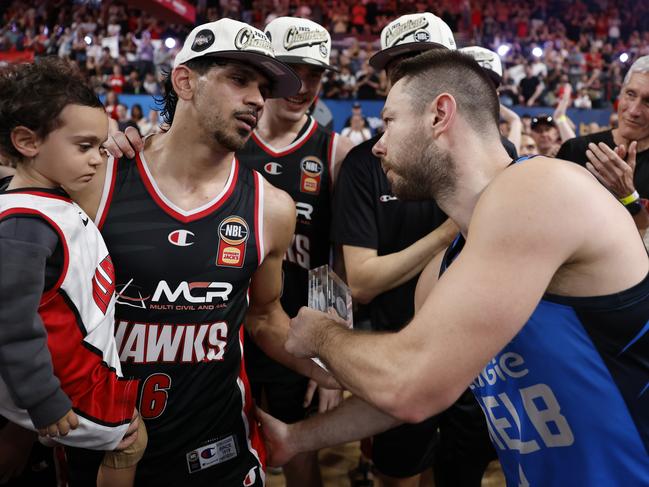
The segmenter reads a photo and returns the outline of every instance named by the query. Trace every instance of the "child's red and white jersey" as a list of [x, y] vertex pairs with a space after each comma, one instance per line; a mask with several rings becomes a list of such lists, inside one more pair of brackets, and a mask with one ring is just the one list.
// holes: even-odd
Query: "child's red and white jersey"
[[[70, 398], [80, 421], [79, 428], [60, 438], [60, 443], [100, 450], [112, 450], [124, 436], [135, 407], [138, 381], [123, 379], [114, 337], [115, 282], [113, 265], [101, 235], [91, 219], [70, 198], [46, 191], [30, 190], [0, 194], [0, 220], [16, 216], [34, 216], [45, 220], [58, 233], [64, 256], [61, 274], [56, 284], [42, 295], [38, 312], [47, 331], [49, 348], [55, 373], [63, 390]], [[35, 429], [26, 411], [15, 406], [4, 382], [0, 378], [0, 413], [12, 421], [26, 428]]]

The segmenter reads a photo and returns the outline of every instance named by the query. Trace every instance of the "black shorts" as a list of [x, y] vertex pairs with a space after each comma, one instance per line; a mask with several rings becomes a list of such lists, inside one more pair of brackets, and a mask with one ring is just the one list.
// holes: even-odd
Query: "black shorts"
[[304, 419], [317, 411], [318, 407], [318, 396], [316, 391], [309, 407], [305, 408], [303, 405], [309, 379], [301, 376], [296, 375], [295, 380], [288, 382], [268, 382], [251, 380], [250, 382], [252, 395], [257, 405], [276, 418], [286, 423], [294, 423]]
[[480, 487], [482, 477], [489, 463], [497, 458], [496, 452], [491, 442], [483, 412], [472, 393], [468, 389], [450, 408], [440, 414], [440, 447], [434, 466], [435, 482], [436, 487]]
[[374, 436], [372, 442], [372, 460], [376, 468], [380, 473], [390, 477], [399, 478], [407, 478], [418, 474], [432, 467], [439, 441], [438, 434], [439, 417], [435, 416], [420, 423], [414, 424], [405, 424]]

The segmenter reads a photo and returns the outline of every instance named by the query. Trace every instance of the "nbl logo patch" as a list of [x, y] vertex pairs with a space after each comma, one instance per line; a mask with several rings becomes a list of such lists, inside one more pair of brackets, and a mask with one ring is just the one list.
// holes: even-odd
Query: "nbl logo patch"
[[222, 221], [218, 228], [219, 238], [219, 242], [216, 265], [227, 267], [242, 267], [245, 259], [246, 242], [249, 235], [249, 229], [247, 223], [243, 218], [236, 216], [230, 216]]
[[304, 193], [314, 194], [318, 194], [320, 190], [321, 179], [324, 166], [322, 162], [315, 156], [308, 156], [300, 161], [301, 176], [300, 187], [300, 191]]

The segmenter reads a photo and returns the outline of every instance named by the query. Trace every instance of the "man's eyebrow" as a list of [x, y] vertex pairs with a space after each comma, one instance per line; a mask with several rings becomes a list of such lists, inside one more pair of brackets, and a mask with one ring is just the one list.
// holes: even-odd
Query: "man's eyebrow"
[[78, 142], [89, 142], [95, 144], [102, 143], [106, 141], [107, 139], [102, 140], [98, 137], [94, 135], [85, 135], [81, 134], [83, 135], [77, 135], [72, 137], [73, 141]]

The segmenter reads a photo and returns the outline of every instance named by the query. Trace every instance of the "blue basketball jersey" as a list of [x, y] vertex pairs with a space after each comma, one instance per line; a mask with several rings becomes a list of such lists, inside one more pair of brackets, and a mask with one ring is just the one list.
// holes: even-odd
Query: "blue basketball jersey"
[[[604, 486], [608, 487], [649, 486], [649, 274], [641, 283], [623, 292], [608, 296], [577, 298], [545, 294], [524, 327], [487, 365], [470, 386], [485, 414], [492, 441], [496, 447], [509, 487], [536, 486]], [[445, 271], [462, 249], [465, 239], [459, 234], [444, 256], [440, 274]]]

